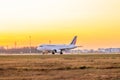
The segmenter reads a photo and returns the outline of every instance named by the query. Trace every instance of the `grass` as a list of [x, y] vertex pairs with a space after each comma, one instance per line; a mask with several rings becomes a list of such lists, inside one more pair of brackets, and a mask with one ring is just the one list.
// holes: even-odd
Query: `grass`
[[120, 80], [120, 54], [85, 54], [83, 55], [0, 55], [0, 80]]

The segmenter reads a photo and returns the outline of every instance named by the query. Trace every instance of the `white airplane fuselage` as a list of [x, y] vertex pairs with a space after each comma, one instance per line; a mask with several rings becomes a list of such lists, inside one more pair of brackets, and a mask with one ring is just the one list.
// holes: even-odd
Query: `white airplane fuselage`
[[52, 45], [46, 44], [47, 45], [44, 44], [37, 47], [37, 50], [44, 52], [46, 51], [47, 52], [52, 52], [52, 54], [58, 53], [63, 54], [63, 50], [64, 51], [76, 48], [78, 47], [76, 45], [75, 47], [77, 36], [75, 36], [70, 44], [68, 45], [62, 44], [64, 45], [60, 45], [50, 44]]
[[77, 47], [74, 45], [41, 45], [36, 49], [41, 51], [44, 50], [63, 50], [61, 49], [65, 50], [64, 49], [68, 50], [69, 49], [73, 49]]

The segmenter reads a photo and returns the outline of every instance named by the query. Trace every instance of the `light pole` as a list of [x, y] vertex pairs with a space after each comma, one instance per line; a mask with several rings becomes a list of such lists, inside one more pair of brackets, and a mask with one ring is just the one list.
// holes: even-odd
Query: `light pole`
[[31, 36], [29, 36], [29, 50], [30, 48], [29, 52], [31, 53]]
[[15, 48], [16, 50], [17, 47], [17, 42], [16, 41], [14, 42]]
[[49, 44], [51, 44], [51, 40], [49, 40]]

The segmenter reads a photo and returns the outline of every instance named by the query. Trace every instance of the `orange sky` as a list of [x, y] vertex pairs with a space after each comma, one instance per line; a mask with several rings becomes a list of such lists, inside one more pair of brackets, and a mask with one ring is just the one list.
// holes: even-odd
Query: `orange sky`
[[53, 44], [61, 44], [61, 43], [65, 44], [69, 44], [73, 36], [77, 35], [78, 37], [77, 45], [81, 45], [85, 47], [82, 48], [87, 48], [92, 49], [90, 48], [107, 47], [120, 47], [119, 43], [120, 39], [119, 34], [120, 36], [120, 4], [120, 0], [4, 0], [0, 1], [0, 44], [1, 46], [5, 46], [7, 45], [11, 47], [14, 47], [15, 40], [17, 42], [17, 46], [19, 47], [21, 46], [25, 46], [29, 45], [29, 36], [31, 36], [33, 46], [37, 46], [40, 44], [48, 44], [50, 39]]

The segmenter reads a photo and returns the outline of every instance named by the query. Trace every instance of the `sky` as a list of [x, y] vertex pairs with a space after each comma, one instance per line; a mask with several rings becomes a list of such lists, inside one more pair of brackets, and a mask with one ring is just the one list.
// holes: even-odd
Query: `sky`
[[116, 47], [120, 47], [120, 43], [119, 45], [120, 39], [120, 0], [0, 0], [0, 46], [5, 46], [14, 47], [15, 41], [17, 45], [17, 47], [24, 46], [28, 46], [30, 41], [29, 35], [30, 37], [31, 35], [31, 45], [33, 46], [37, 46], [40, 44], [48, 44], [50, 40], [52, 44], [69, 44], [74, 36], [76, 35], [78, 36], [77, 45], [82, 45], [84, 49], [92, 49], [103, 48]]

